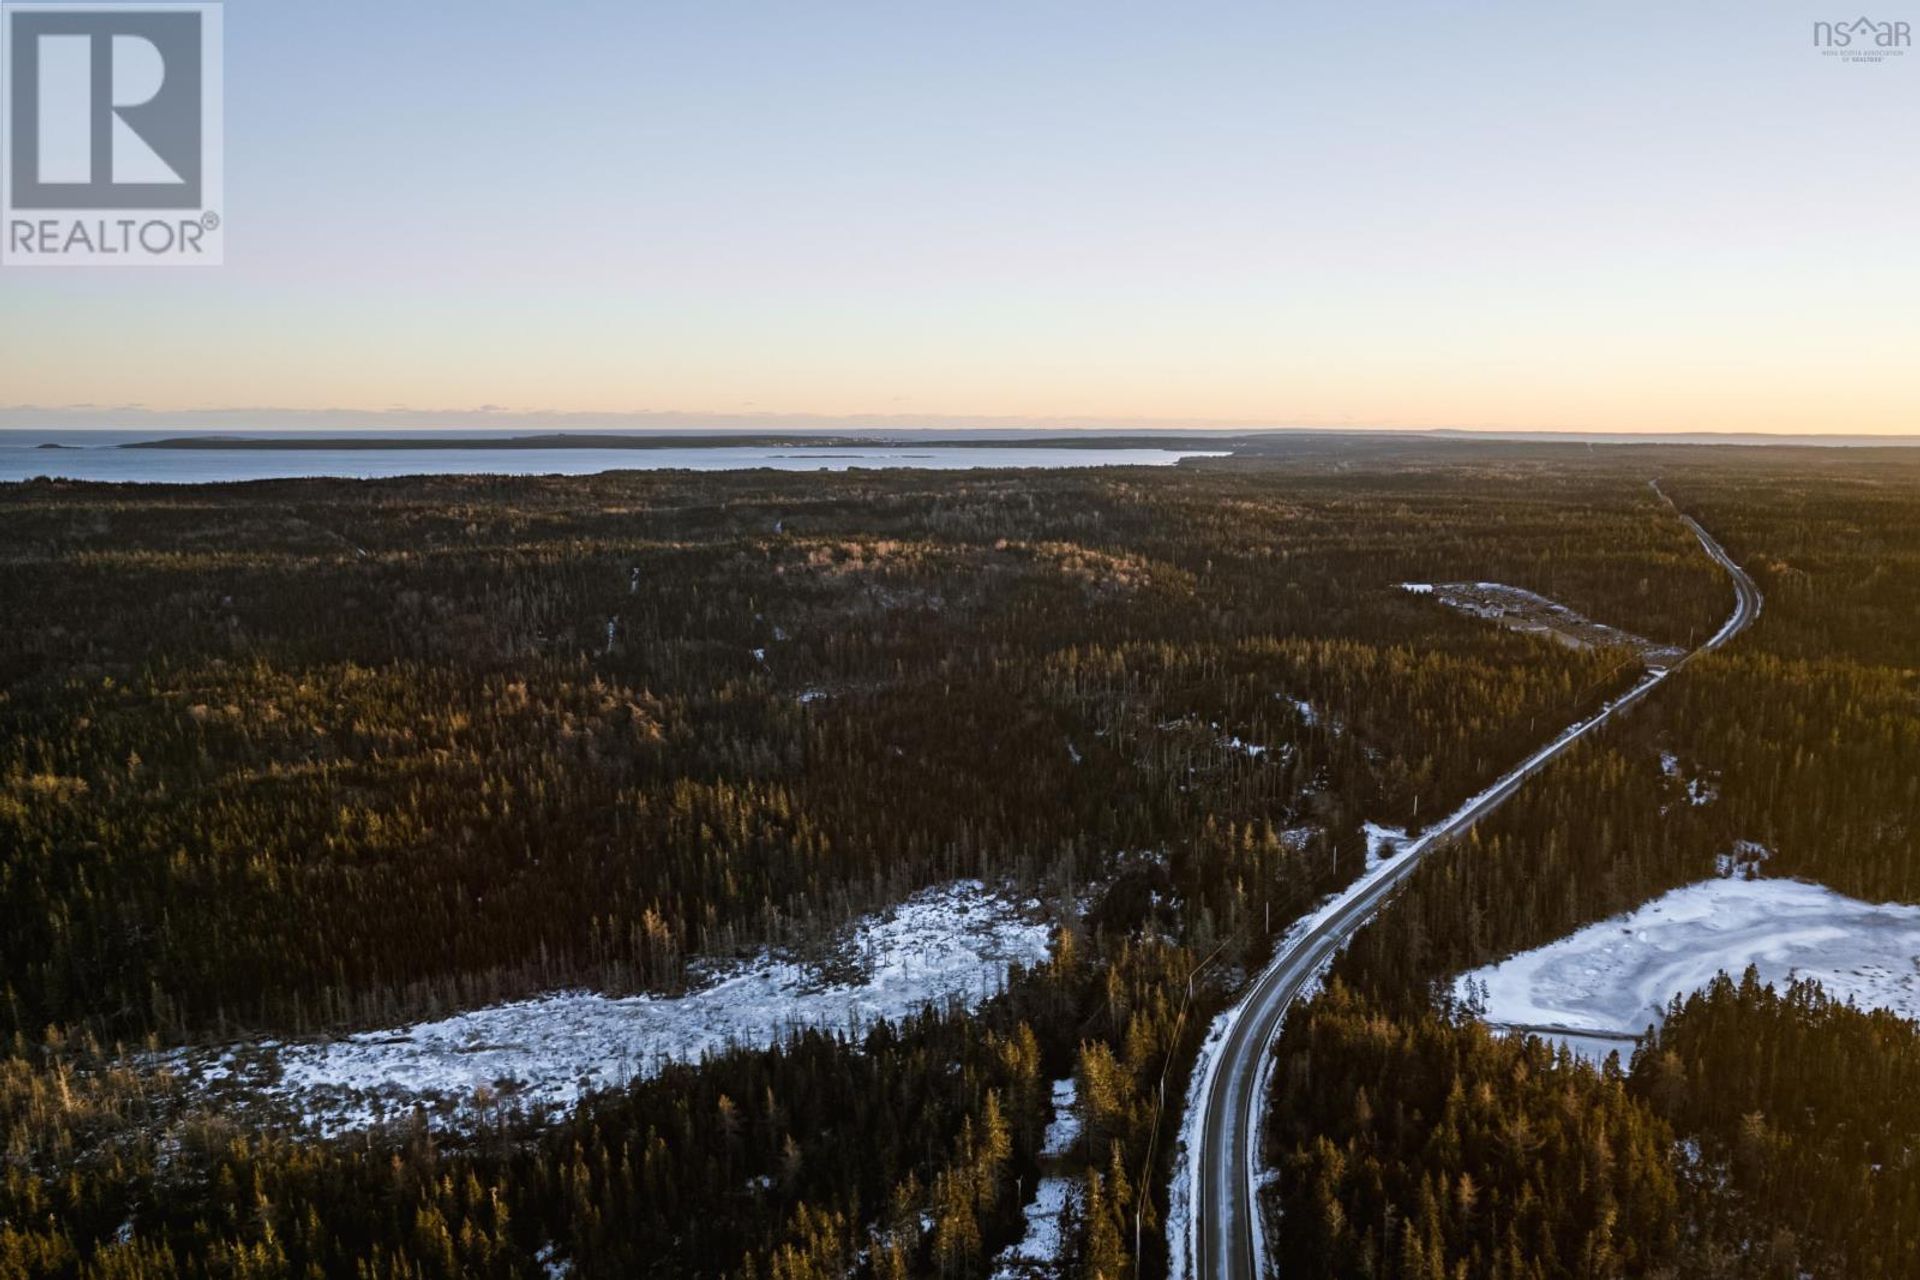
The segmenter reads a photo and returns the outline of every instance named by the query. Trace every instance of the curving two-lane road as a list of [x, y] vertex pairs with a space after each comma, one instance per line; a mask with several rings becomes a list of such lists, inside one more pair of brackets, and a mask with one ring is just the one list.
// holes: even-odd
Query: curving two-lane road
[[1571, 744], [1646, 696], [1675, 670], [1702, 652], [1719, 648], [1748, 627], [1761, 611], [1763, 597], [1751, 579], [1695, 520], [1680, 514], [1708, 554], [1730, 574], [1736, 594], [1734, 610], [1718, 633], [1671, 669], [1654, 669], [1624, 694], [1573, 726], [1411, 843], [1377, 874], [1355, 884], [1321, 910], [1284, 945], [1243, 996], [1240, 1010], [1201, 1083], [1197, 1149], [1188, 1155], [1193, 1162], [1192, 1238], [1187, 1253], [1200, 1280], [1255, 1280], [1262, 1275], [1263, 1245], [1253, 1183], [1263, 1108], [1262, 1065], [1291, 1005], [1305, 986], [1406, 877], [1425, 854], [1466, 832]]

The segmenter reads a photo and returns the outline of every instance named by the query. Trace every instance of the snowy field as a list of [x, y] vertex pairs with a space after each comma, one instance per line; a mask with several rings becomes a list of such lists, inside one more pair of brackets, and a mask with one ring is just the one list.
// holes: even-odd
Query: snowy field
[[571, 991], [471, 1011], [438, 1021], [322, 1042], [272, 1043], [169, 1054], [166, 1063], [226, 1103], [280, 1103], [326, 1134], [351, 1130], [422, 1107], [441, 1120], [468, 1116], [481, 1089], [519, 1108], [572, 1106], [585, 1093], [657, 1073], [666, 1063], [694, 1061], [736, 1046], [765, 1047], [804, 1027], [855, 1031], [953, 1001], [971, 1007], [1003, 988], [1010, 965], [1035, 966], [1049, 955], [1050, 931], [1034, 901], [1022, 905], [974, 880], [923, 891], [891, 911], [864, 918], [846, 932], [833, 951], [833, 978], [814, 965], [771, 954], [710, 971], [704, 984], [686, 995], [614, 997]]
[[[1595, 1061], [1616, 1050], [1629, 1057], [1633, 1045], [1618, 1035], [1637, 1035], [1660, 1020], [1671, 999], [1703, 988], [1721, 971], [1737, 978], [1752, 964], [1763, 982], [1780, 986], [1794, 979], [1814, 978], [1834, 998], [1920, 1020], [1920, 907], [1866, 903], [1812, 883], [1735, 875], [1676, 889], [1627, 915], [1594, 924], [1552, 944], [1462, 975], [1454, 983], [1460, 1000], [1484, 999], [1484, 1018], [1498, 1026], [1567, 1029], [1558, 1039]], [[1757, 868], [1758, 859], [1739, 859], [1737, 866], [1747, 875]]]

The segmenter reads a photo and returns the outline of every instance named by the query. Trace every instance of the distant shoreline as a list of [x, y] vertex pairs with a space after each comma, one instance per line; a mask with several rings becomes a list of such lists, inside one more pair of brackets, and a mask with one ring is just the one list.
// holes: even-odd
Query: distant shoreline
[[[150, 426], [77, 427], [0, 425], [0, 448], [16, 441], [24, 447], [39, 447], [18, 438], [61, 436], [60, 448], [139, 449], [169, 451], [428, 451], [767, 449], [891, 451], [906, 448], [975, 449], [1165, 449], [1260, 453], [1281, 440], [1337, 439], [1474, 444], [1550, 444], [1613, 447], [1680, 446], [1905, 450], [1920, 447], [1920, 435], [1816, 435], [1716, 432], [1604, 432], [1365, 427], [1233, 427], [1173, 429], [1129, 425], [1112, 429], [1031, 430], [1002, 434], [1003, 428], [787, 429], [765, 430], [612, 428], [506, 431], [496, 427], [417, 427], [401, 435], [376, 425], [296, 428], [255, 427], [221, 430], [183, 426], [164, 434]], [[121, 437], [94, 443], [86, 437], [97, 434]]]
[[552, 433], [494, 438], [467, 436], [430, 437], [330, 436], [273, 437], [261, 436], [181, 436], [117, 444], [118, 449], [327, 451], [346, 450], [734, 449], [740, 448], [862, 451], [943, 448], [1027, 448], [1104, 450], [1138, 448], [1166, 450], [1171, 445], [1179, 451], [1228, 450], [1247, 445], [1246, 437], [1194, 437], [1170, 441], [1164, 437], [1109, 435], [1064, 438], [896, 439], [786, 434], [734, 435], [650, 435], [583, 433]]

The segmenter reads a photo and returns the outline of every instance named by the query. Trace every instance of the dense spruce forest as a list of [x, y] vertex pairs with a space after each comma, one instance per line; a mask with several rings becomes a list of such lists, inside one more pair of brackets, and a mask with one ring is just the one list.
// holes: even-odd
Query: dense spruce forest
[[[1177, 469], [323, 480], [180, 488], [34, 482], [0, 489], [0, 892], [1, 1068], [0, 1276], [987, 1276], [1042, 1175], [1073, 1178], [1063, 1266], [1078, 1276], [1162, 1275], [1169, 1146], [1203, 1028], [1290, 920], [1363, 869], [1363, 822], [1419, 829], [1632, 680], [1638, 656], [1509, 630], [1400, 589], [1403, 582], [1507, 582], [1660, 643], [1696, 644], [1725, 617], [1727, 582], [1648, 480], [1713, 529], [1768, 592], [1760, 625], [1532, 782], [1469, 842], [1436, 854], [1286, 1028], [1274, 1082], [1275, 1243], [1289, 1269], [1332, 1276], [1913, 1274], [1911, 1024], [1734, 985], [1678, 1008], [1636, 1060], [1604, 1073], [1483, 1029], [1434, 992], [1446, 977], [1705, 876], [1733, 838], [1773, 847], [1771, 867], [1872, 897], [1915, 900], [1920, 469], [1897, 453], [1453, 443], [1290, 437]], [[949, 1007], [861, 1031], [816, 1030], [665, 1070], [550, 1117], [480, 1098], [464, 1129], [413, 1121], [323, 1138], [294, 1115], [218, 1106], [157, 1050], [371, 1030], [563, 987], [676, 993], [717, 958], [815, 949], [853, 916], [961, 876], [1006, 885], [1045, 904], [1053, 954], [970, 1014]], [[1082, 1134], [1065, 1157], [1043, 1153], [1052, 1082], [1072, 1078]], [[1851, 1053], [1848, 1099], [1813, 1105], [1806, 1062]], [[1885, 1229], [1836, 1239], [1837, 1203], [1869, 1184]], [[1715, 805], [1676, 805], [1663, 751], [1718, 788]], [[1765, 1067], [1725, 1065], [1754, 1043], [1781, 1047]]]
[[[1686, 667], [1638, 712], [1571, 750], [1463, 842], [1436, 854], [1336, 965], [1331, 988], [1292, 1020], [1279, 1047], [1269, 1146], [1284, 1265], [1303, 1274], [1467, 1275], [1902, 1276], [1920, 1275], [1920, 1118], [1914, 1114], [1914, 1023], [1835, 1004], [1810, 982], [1777, 991], [1736, 973], [1677, 1005], [1650, 1038], [1601, 1071], [1528, 1038], [1496, 1039], [1453, 1004], [1451, 975], [1548, 941], [1716, 872], [1716, 858], [1744, 839], [1767, 847], [1766, 876], [1801, 876], [1871, 901], [1920, 902], [1920, 600], [1920, 467], [1897, 456], [1800, 456], [1794, 469], [1771, 469], [1764, 457], [1717, 451], [1711, 459], [1666, 469], [1663, 487], [1714, 531], [1766, 592], [1766, 612], [1737, 644]], [[1687, 802], [1700, 785], [1712, 803]]]
[[[1238, 927], [1253, 883], [1308, 893], [1307, 874], [1186, 853], [1313, 821], [1340, 845], [1359, 819], [1445, 805], [1620, 678], [1621, 654], [1575, 652], [1466, 621], [1396, 591], [1396, 582], [1470, 569], [1679, 640], [1714, 623], [1716, 578], [1678, 525], [1635, 487], [1569, 476], [1513, 477], [1491, 499], [1467, 501], [1478, 478], [1328, 476], [1286, 484], [1256, 474], [1114, 474], [679, 478], [274, 483], [217, 491], [22, 486], [6, 494], [4, 588], [13, 616], [0, 644], [7, 846], [6, 1029], [84, 1026], [103, 1039], [332, 1028], [575, 981], [646, 987], [675, 982], [684, 956], [769, 942], [936, 878], [987, 871], [1094, 874], [1112, 850], [1165, 849], [1206, 934]], [[1288, 749], [1257, 757], [1225, 745], [1234, 739]]]

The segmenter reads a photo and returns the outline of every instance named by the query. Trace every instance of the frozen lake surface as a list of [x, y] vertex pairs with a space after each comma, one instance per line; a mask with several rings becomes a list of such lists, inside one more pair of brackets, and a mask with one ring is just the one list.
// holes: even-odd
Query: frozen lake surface
[[1616, 1050], [1629, 1057], [1634, 1044], [1621, 1035], [1637, 1035], [1660, 1021], [1672, 998], [1702, 989], [1721, 971], [1737, 979], [1752, 964], [1763, 982], [1782, 986], [1795, 979], [1814, 978], [1834, 998], [1920, 1020], [1920, 906], [1867, 903], [1803, 881], [1730, 876], [1678, 888], [1630, 913], [1597, 923], [1548, 945], [1458, 976], [1454, 994], [1464, 1001], [1484, 988], [1485, 1018], [1492, 1024], [1532, 1029], [1565, 1028], [1556, 1038], [1595, 1061]]

